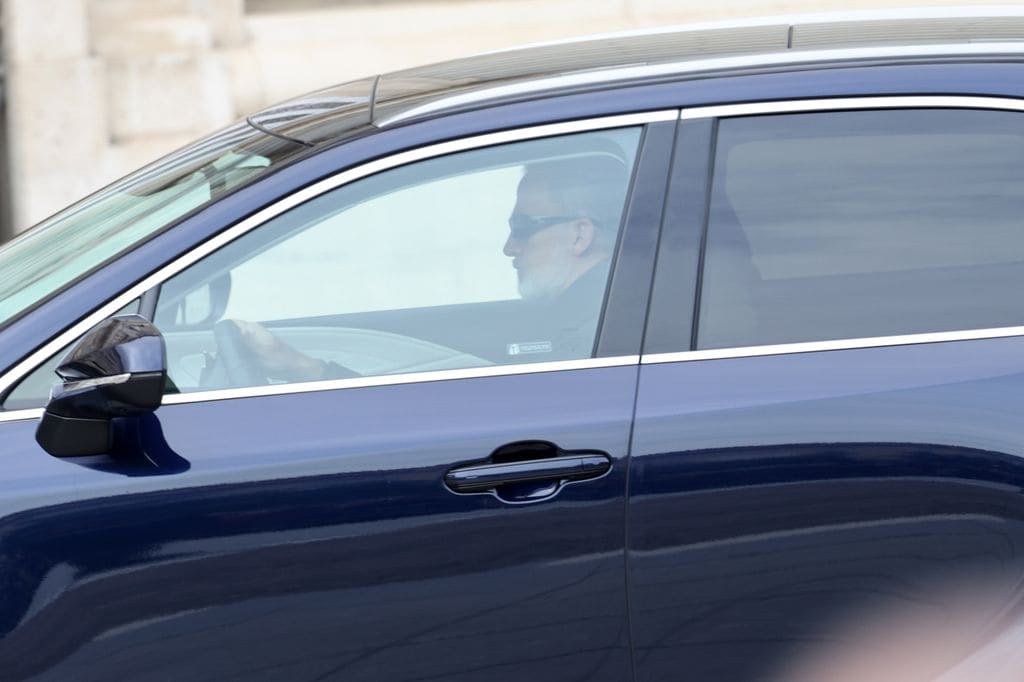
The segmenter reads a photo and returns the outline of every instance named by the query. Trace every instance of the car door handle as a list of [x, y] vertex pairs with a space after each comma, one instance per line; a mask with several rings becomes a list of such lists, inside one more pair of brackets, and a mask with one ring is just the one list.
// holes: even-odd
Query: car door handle
[[449, 471], [445, 477], [445, 482], [450, 489], [458, 493], [470, 493], [487, 491], [502, 485], [550, 480], [577, 480], [599, 477], [611, 468], [611, 459], [605, 454], [584, 454], [560, 456], [514, 462], [466, 466]]

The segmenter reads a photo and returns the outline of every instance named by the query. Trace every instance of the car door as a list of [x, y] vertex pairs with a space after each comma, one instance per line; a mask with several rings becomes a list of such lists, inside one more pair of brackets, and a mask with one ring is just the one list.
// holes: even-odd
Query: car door
[[1024, 325], [1020, 291], [1024, 278], [1023, 186], [1024, 114], [1019, 101], [990, 98], [897, 97], [795, 101], [684, 110], [641, 373], [629, 488], [629, 575], [637, 680], [671, 679], [794, 682], [818, 680], [1009, 680], [1020, 674], [1019, 639], [1024, 571], [1024, 422]]
[[[238, 224], [126, 291], [89, 319], [100, 319], [130, 304], [154, 318], [167, 344], [168, 394], [154, 415], [116, 423], [119, 444], [112, 455], [56, 459], [33, 443], [38, 411], [9, 412], [0, 426], [7, 461], [0, 526], [4, 552], [0, 661], [8, 679], [506, 679], [632, 679], [624, 586], [625, 479], [640, 345], [676, 116], [670, 112], [543, 126], [434, 145], [346, 170]], [[543, 225], [513, 221], [513, 236], [525, 241], [550, 228], [589, 234], [604, 248], [569, 311], [542, 296], [522, 301], [524, 248], [510, 243], [509, 214], [522, 212], [520, 186], [544, 164], [584, 170], [539, 219], [566, 218]], [[268, 336], [300, 363], [270, 367], [282, 357], [261, 353], [246, 332]], [[15, 387], [8, 400], [24, 406], [46, 364]], [[610, 183], [588, 188], [589, 171], [613, 166]], [[55, 349], [75, 337], [75, 327], [49, 345]]]

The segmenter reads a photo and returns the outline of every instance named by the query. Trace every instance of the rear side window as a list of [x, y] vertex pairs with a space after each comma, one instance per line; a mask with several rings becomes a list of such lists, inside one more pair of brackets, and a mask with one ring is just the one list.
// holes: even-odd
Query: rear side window
[[979, 110], [904, 109], [742, 117], [721, 120], [715, 155], [696, 347], [716, 348], [869, 337], [1024, 325], [1024, 124], [1019, 113]]

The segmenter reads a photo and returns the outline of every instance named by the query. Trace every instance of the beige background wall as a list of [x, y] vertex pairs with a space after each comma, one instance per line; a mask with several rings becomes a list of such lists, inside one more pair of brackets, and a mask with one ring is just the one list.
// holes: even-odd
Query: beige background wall
[[[270, 103], [320, 87], [379, 72], [524, 43], [591, 33], [696, 21], [806, 11], [916, 5], [888, 0], [719, 0], [390, 0], [249, 0], [151, 0], [0, 0], [6, 103], [7, 159], [11, 196], [0, 209], [18, 232], [71, 202], [172, 149]], [[939, 1], [922, 4], [971, 4]]]

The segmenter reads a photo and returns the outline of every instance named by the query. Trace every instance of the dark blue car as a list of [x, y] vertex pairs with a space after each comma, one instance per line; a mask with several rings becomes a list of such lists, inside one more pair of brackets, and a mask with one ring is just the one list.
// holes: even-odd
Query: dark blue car
[[51, 680], [683, 680], [723, 682], [956, 679], [1019, 679], [1024, 619], [1024, 13], [1012, 10], [817, 18], [647, 32], [524, 48], [369, 78], [273, 107], [162, 160], [64, 211], [0, 249], [0, 678]]

